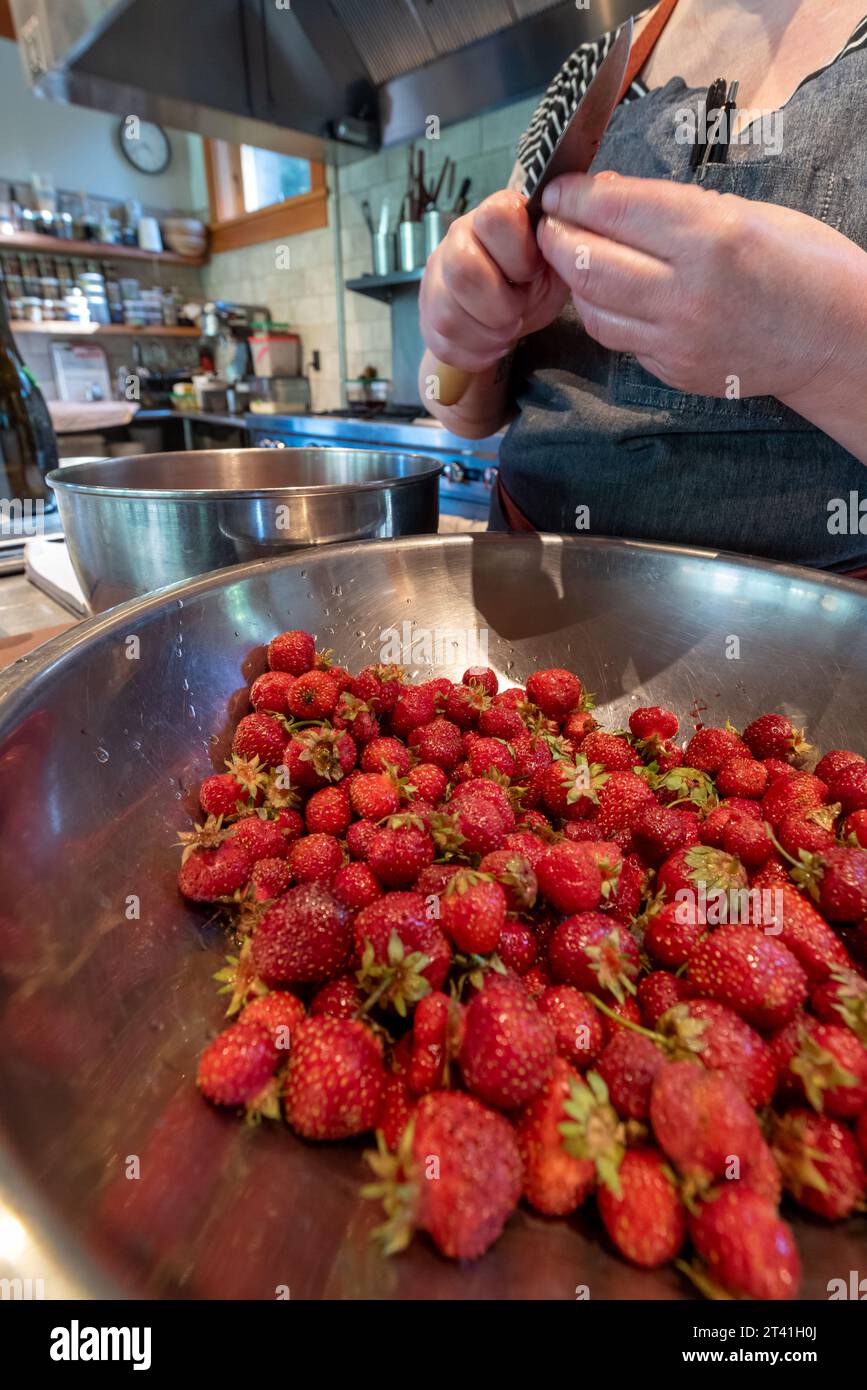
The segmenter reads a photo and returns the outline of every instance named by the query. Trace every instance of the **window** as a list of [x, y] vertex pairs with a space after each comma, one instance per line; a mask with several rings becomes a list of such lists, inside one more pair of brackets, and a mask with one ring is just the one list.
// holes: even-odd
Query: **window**
[[211, 216], [211, 251], [216, 253], [327, 225], [327, 193], [323, 165], [305, 159], [246, 145], [233, 145], [217, 140], [205, 140], [205, 161]]

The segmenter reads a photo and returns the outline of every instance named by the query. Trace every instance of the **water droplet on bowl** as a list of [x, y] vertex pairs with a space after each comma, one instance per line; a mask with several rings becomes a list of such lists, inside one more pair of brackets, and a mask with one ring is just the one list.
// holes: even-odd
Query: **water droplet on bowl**
[[95, 755], [98, 761], [102, 763], [108, 762], [110, 755], [108, 751], [101, 747], [98, 747], [95, 751]]

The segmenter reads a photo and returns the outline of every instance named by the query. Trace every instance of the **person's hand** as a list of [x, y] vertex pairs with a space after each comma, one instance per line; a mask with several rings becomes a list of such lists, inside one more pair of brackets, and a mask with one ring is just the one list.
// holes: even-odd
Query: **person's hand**
[[797, 211], [672, 182], [602, 175], [571, 175], [552, 181], [543, 196], [544, 216], [537, 230], [539, 248], [554, 272], [568, 284], [587, 333], [607, 348], [634, 354], [644, 368], [665, 383], [685, 392], [715, 396], [771, 395], [792, 400], [797, 410], [800, 394], [812, 392], [817, 378], [832, 384], [852, 352], [863, 353], [861, 318], [867, 290], [867, 256], [857, 245], [824, 224]]
[[542, 257], [526, 209], [525, 199], [516, 192], [504, 190], [489, 197], [475, 209], [455, 221], [427, 264], [420, 291], [420, 319], [422, 336], [428, 348], [442, 362], [477, 374], [507, 355], [523, 335], [542, 329], [556, 317], [568, 299], [568, 289]]

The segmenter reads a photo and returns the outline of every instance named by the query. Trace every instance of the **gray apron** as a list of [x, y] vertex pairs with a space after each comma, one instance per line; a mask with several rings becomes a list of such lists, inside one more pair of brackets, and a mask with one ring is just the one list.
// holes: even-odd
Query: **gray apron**
[[[864, 466], [833, 440], [770, 396], [730, 400], [683, 393], [660, 382], [628, 355], [601, 348], [582, 331], [571, 304], [551, 326], [525, 340], [516, 354], [512, 384], [519, 411], [500, 448], [501, 479], [510, 497], [536, 529], [558, 532], [585, 533], [720, 548], [818, 567], [845, 570], [867, 564], [867, 534], [834, 535], [829, 532], [829, 503], [867, 486]], [[867, 49], [846, 54], [796, 91], [785, 108], [782, 154], [769, 154], [759, 144], [731, 144], [727, 163], [708, 164], [705, 187], [793, 208], [824, 222], [867, 250], [867, 143], [862, 136], [867, 102]], [[693, 182], [689, 145], [675, 142], [676, 115], [685, 107], [696, 110], [706, 94], [677, 79], [616, 110], [592, 170]], [[490, 528], [509, 529], [495, 493]]]

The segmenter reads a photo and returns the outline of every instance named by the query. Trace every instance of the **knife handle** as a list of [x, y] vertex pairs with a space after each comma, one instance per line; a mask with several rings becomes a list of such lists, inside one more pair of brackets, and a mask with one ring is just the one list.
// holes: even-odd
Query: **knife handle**
[[456, 405], [462, 398], [469, 386], [473, 375], [466, 371], [434, 359], [431, 375], [438, 377], [439, 389], [437, 398], [440, 403], [448, 407]]

